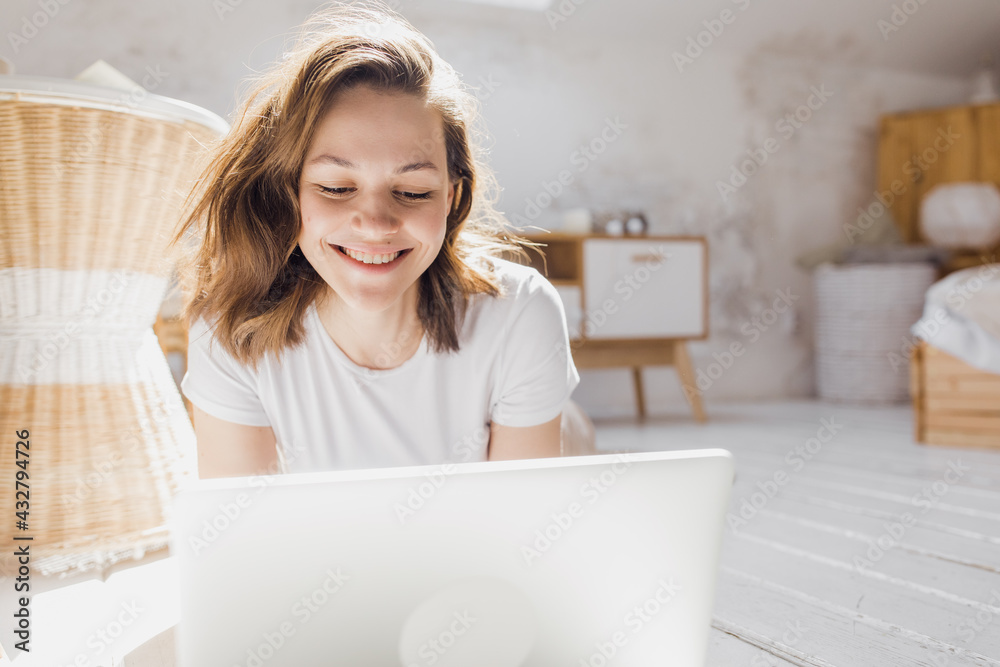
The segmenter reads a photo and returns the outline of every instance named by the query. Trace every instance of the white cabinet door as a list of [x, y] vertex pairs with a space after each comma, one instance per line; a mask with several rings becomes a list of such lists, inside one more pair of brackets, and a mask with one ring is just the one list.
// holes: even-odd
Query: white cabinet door
[[597, 339], [619, 338], [700, 337], [705, 333], [705, 244], [699, 240], [660, 240], [654, 239], [589, 239], [584, 242], [585, 337]]

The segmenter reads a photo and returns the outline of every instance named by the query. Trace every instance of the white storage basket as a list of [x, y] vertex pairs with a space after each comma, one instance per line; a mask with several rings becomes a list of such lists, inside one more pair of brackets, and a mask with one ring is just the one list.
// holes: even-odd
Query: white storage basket
[[815, 340], [817, 390], [820, 398], [835, 401], [861, 403], [889, 403], [908, 401], [909, 375], [907, 345], [911, 338], [910, 327], [921, 318], [925, 292], [936, 279], [935, 266], [923, 263], [820, 265], [815, 274], [817, 313]]

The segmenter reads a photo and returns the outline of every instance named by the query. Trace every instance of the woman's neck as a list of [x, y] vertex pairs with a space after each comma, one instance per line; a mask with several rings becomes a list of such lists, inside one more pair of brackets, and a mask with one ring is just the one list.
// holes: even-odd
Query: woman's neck
[[357, 365], [370, 369], [383, 370], [397, 367], [413, 356], [420, 347], [424, 331], [417, 312], [416, 289], [406, 292], [397, 304], [383, 311], [368, 311], [353, 309], [330, 290], [316, 302], [316, 306], [321, 321], [327, 333], [338, 347]]

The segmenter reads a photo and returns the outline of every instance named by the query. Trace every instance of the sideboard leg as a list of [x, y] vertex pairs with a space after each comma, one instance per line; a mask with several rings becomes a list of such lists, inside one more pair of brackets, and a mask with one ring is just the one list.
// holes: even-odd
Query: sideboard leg
[[632, 368], [639, 420], [643, 420], [646, 414], [645, 409], [645, 403], [642, 380], [642, 367], [636, 366]]
[[696, 420], [703, 423], [707, 420], [702, 404], [700, 392], [697, 387], [695, 374], [691, 360], [687, 350], [685, 341], [674, 341], [674, 360], [682, 386], [683, 392], [690, 404]]

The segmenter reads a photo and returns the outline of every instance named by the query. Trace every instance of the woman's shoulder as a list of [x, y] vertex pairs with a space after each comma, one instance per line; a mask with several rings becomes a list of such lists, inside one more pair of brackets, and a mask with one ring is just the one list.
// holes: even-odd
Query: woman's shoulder
[[500, 288], [500, 294], [494, 296], [483, 294], [476, 295], [475, 308], [487, 319], [495, 320], [497, 325], [504, 326], [521, 315], [527, 310], [535, 311], [557, 309], [561, 307], [561, 301], [557, 289], [535, 268], [512, 261], [495, 257], [487, 257]]
[[206, 358], [230, 368], [241, 366], [221, 342], [217, 330], [218, 316], [210, 316], [203, 314], [195, 318], [188, 328], [188, 356], [194, 355], [196, 350]]
[[492, 268], [493, 274], [497, 276], [501, 287], [501, 298], [507, 298], [518, 299], [540, 290], [554, 289], [550, 282], [534, 267], [497, 257], [490, 256], [485, 258]]
[[[223, 344], [223, 339], [218, 327], [221, 316], [217, 314], [211, 315], [202, 314], [195, 318], [191, 323], [188, 329], [188, 352], [190, 356], [196, 350], [214, 362], [233, 369], [238, 369], [252, 376], [259, 375], [261, 367], [270, 366], [281, 360], [271, 351], [267, 350], [262, 353], [255, 363], [241, 361], [237, 353], [228, 346]], [[292, 347], [287, 347], [283, 354], [296, 349]], [[308, 340], [308, 325], [306, 329]]]

